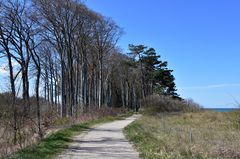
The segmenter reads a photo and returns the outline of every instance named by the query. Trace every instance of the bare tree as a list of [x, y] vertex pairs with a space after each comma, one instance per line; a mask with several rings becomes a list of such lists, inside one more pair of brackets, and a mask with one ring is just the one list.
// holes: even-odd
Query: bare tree
[[98, 60], [98, 69], [99, 67], [98, 74], [98, 105], [100, 109], [103, 102], [102, 98], [103, 96], [103, 78], [104, 80], [103, 73], [103, 62], [104, 56], [107, 56], [109, 52], [110, 51], [114, 48], [122, 32], [120, 28], [109, 18], [102, 17], [101, 19], [96, 21], [94, 28], [94, 45]]

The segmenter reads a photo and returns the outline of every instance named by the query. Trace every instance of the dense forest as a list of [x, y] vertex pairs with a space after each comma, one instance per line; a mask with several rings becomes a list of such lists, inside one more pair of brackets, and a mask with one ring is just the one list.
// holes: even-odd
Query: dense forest
[[6, 1], [2, 0], [0, 3], [0, 57], [2, 62], [6, 67], [8, 74], [8, 90], [2, 93], [0, 97], [2, 102], [1, 107], [2, 112], [1, 117], [7, 118], [14, 133], [14, 142], [16, 142], [19, 129], [25, 120], [30, 118], [37, 121], [38, 132], [41, 136], [41, 114], [54, 109], [61, 118], [75, 117], [79, 117], [82, 113], [91, 109], [112, 108], [114, 107], [130, 109], [137, 111], [141, 107], [144, 100], [153, 94], [161, 94], [178, 100], [182, 100], [176, 92], [175, 79], [167, 62], [162, 60], [158, 52], [153, 48], [147, 46], [136, 44], [129, 44], [129, 52], [123, 52], [118, 46], [118, 41], [124, 31], [110, 18], [100, 14], [88, 8], [84, 3], [73, 0], [27, 0], [23, 1], [19, 0], [10, 0]]

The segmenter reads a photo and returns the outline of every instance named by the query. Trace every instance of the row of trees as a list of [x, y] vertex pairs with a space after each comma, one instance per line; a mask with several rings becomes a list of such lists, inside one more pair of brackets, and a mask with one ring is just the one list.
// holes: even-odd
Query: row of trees
[[[30, 96], [34, 96], [36, 108], [36, 115], [38, 123], [39, 134], [41, 135], [41, 106], [40, 101], [43, 99], [49, 103], [49, 109], [56, 108], [62, 117], [78, 117], [80, 112], [91, 108], [112, 107], [122, 107], [137, 110], [141, 105], [141, 101], [145, 99], [148, 95], [155, 93], [163, 94], [178, 98], [172, 73], [167, 67], [167, 62], [160, 60], [160, 57], [153, 48], [149, 48], [143, 45], [129, 45], [130, 54], [124, 54], [115, 46], [122, 33], [122, 29], [116, 25], [112, 19], [104, 16], [89, 9], [81, 2], [73, 0], [27, 0], [23, 1], [13, 0], [6, 1], [2, 0], [0, 3], [0, 57], [4, 59], [8, 66], [11, 96], [12, 100], [11, 106], [13, 121], [13, 127], [16, 132], [18, 128], [17, 123], [18, 109], [15, 105], [16, 98], [21, 98], [24, 102], [22, 109], [26, 117], [31, 116], [32, 103], [30, 101]], [[35, 92], [31, 93], [28, 89], [35, 86]], [[22, 82], [17, 86], [17, 78]], [[16, 92], [22, 92], [20, 95]]]

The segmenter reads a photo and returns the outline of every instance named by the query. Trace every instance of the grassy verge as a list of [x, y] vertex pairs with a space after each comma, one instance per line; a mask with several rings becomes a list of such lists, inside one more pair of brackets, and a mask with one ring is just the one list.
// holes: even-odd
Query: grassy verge
[[[58, 154], [68, 147], [68, 146], [72, 141], [71, 137], [78, 135], [84, 131], [88, 130], [88, 129], [97, 124], [104, 123], [108, 122], [125, 118], [128, 115], [121, 115], [123, 116], [114, 117], [110, 116], [104, 117], [100, 119], [94, 120], [80, 124], [74, 125], [71, 127], [57, 132], [44, 139], [41, 141], [36, 145], [28, 147], [18, 152], [14, 155], [9, 158], [13, 159], [47, 159], [56, 157]], [[130, 115], [132, 114], [127, 114]]]
[[197, 113], [167, 114], [149, 115], [145, 115], [138, 120], [129, 125], [124, 131], [127, 137], [135, 146], [140, 153], [141, 158], [148, 159], [194, 159], [229, 158], [240, 158], [240, 131], [238, 121], [238, 114], [235, 112], [227, 113], [205, 112], [199, 112]]

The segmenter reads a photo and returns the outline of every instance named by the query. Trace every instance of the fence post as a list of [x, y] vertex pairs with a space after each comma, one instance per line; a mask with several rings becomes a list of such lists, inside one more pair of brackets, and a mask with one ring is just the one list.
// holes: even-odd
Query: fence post
[[192, 134], [191, 129], [189, 135], [189, 141], [191, 145], [192, 143]]

